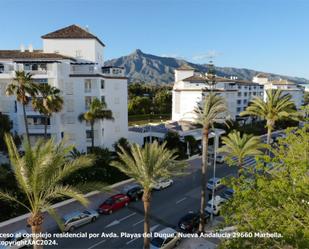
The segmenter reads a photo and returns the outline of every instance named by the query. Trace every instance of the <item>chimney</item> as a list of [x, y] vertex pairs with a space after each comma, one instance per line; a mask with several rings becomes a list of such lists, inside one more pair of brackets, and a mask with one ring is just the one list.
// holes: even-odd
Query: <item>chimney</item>
[[33, 48], [32, 44], [29, 44], [28, 50], [30, 51], [28, 52], [33, 52]]
[[20, 47], [20, 52], [25, 52], [25, 48], [23, 44], [21, 44]]
[[85, 29], [88, 33], [89, 31], [89, 26], [87, 25], [86, 24]]

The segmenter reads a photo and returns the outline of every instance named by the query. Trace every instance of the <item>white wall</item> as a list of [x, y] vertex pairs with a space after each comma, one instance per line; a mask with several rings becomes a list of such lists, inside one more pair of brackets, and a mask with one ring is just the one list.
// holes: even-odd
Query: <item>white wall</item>
[[176, 68], [175, 73], [175, 82], [177, 82], [186, 78], [190, 77], [194, 75], [194, 70], [177, 70]]

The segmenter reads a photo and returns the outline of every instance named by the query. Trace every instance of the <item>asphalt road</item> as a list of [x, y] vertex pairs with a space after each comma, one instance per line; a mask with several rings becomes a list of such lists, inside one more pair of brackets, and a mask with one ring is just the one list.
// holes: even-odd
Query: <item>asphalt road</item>
[[[75, 230], [74, 233], [84, 232], [101, 234], [99, 238], [85, 239], [58, 239], [56, 248], [81, 248], [85, 249], [106, 248], [110, 249], [117, 248], [143, 248], [143, 238], [102, 238], [101, 233], [114, 233], [119, 236], [123, 233], [143, 233], [143, 206], [141, 201], [131, 203], [127, 208], [124, 208], [110, 215], [101, 215], [99, 219], [93, 223], [86, 225]], [[168, 188], [163, 190], [154, 192], [151, 201], [151, 215], [150, 220], [152, 232], [156, 232], [161, 230], [165, 227], [177, 228], [178, 220], [189, 211], [196, 211], [199, 209], [200, 199], [200, 159], [197, 159], [190, 162], [191, 164], [188, 175], [180, 177], [174, 179], [174, 184]], [[236, 174], [236, 168], [229, 167], [223, 164], [218, 164], [216, 170], [216, 177], [222, 177]], [[208, 173], [211, 178], [213, 174], [212, 166], [210, 167]]]

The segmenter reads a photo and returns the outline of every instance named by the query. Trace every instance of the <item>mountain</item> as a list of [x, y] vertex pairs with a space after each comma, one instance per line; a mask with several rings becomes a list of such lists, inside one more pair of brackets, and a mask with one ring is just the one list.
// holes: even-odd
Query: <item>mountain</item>
[[[139, 49], [137, 49], [132, 53], [126, 56], [106, 61], [105, 64], [107, 66], [117, 66], [125, 68], [125, 73], [129, 78], [129, 82], [142, 82], [160, 84], [166, 84], [174, 82], [174, 70], [184, 64], [189, 65], [195, 69], [200, 72], [207, 72], [207, 64], [197, 64], [191, 63], [187, 61], [170, 57], [162, 57], [144, 53]], [[248, 80], [252, 80], [253, 76], [262, 72], [248, 69], [228, 67], [216, 67], [216, 75], [224, 77], [236, 76], [240, 79]], [[280, 78], [289, 80], [295, 82], [299, 84], [309, 84], [309, 80], [304, 78], [281, 75], [271, 73], [263, 72], [267, 74], [272, 78]]]

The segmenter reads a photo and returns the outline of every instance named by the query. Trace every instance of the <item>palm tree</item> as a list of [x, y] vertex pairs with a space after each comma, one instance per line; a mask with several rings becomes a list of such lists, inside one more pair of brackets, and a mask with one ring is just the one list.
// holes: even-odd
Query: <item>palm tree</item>
[[[171, 151], [166, 148], [166, 143], [159, 145], [157, 141], [151, 143], [147, 143], [143, 148], [136, 144], [131, 145], [131, 153], [125, 150], [125, 148], [119, 147], [121, 152], [118, 152], [119, 160], [117, 161], [113, 161], [111, 165], [134, 179], [143, 187], [144, 191], [142, 200], [144, 205], [144, 233], [150, 234], [149, 219], [151, 192], [152, 189], [157, 180], [161, 178], [170, 178], [171, 176], [180, 175], [182, 170], [186, 165], [186, 163], [179, 161], [175, 161], [177, 156], [174, 150]], [[144, 248], [148, 249], [150, 246], [150, 239], [145, 235], [144, 242]]]
[[256, 116], [266, 121], [267, 133], [267, 144], [269, 145], [270, 143], [272, 130], [274, 130], [275, 122], [281, 119], [288, 118], [297, 119], [297, 114], [294, 102], [290, 100], [293, 97], [289, 94], [283, 94], [280, 89], [268, 89], [266, 92], [266, 101], [259, 97], [253, 98], [248, 107], [239, 115], [243, 116], [247, 115]]
[[228, 134], [228, 136], [222, 138], [222, 141], [224, 146], [218, 149], [218, 152], [224, 153], [227, 155], [225, 159], [229, 164], [233, 164], [236, 157], [237, 161], [239, 170], [238, 176], [240, 175], [240, 171], [242, 170], [244, 159], [249, 156], [254, 156], [262, 154], [262, 153], [261, 149], [264, 147], [260, 140], [261, 139], [257, 136], [250, 135], [244, 134], [241, 136], [239, 131], [233, 131]]
[[210, 129], [215, 121], [223, 114], [227, 112], [227, 108], [224, 99], [220, 96], [212, 92], [210, 92], [205, 98], [205, 100], [194, 110], [197, 116], [195, 121], [203, 126], [202, 131], [202, 159], [201, 190], [201, 194], [200, 215], [199, 232], [203, 232], [205, 227], [205, 217], [206, 195], [207, 170], [208, 154], [208, 143], [209, 137], [208, 139]]
[[84, 113], [80, 114], [78, 119], [79, 119], [80, 122], [85, 121], [90, 123], [91, 127], [91, 148], [93, 151], [94, 145], [94, 125], [97, 120], [113, 120], [112, 111], [106, 109], [106, 105], [105, 103], [100, 101], [100, 100], [96, 98], [91, 102], [89, 110]]
[[48, 119], [50, 119], [53, 113], [59, 112], [62, 110], [63, 104], [63, 99], [60, 94], [60, 90], [58, 88], [51, 86], [48, 84], [37, 84], [36, 86], [40, 96], [33, 99], [32, 104], [35, 110], [40, 112], [40, 113], [44, 115], [44, 137], [46, 140], [47, 136], [47, 127]]
[[[42, 230], [42, 224], [44, 220], [44, 211], [47, 211], [51, 216], [55, 218], [59, 225], [61, 224], [60, 219], [51, 205], [52, 201], [58, 198], [67, 197], [75, 199], [84, 205], [88, 205], [88, 200], [84, 197], [82, 193], [72, 186], [63, 184], [63, 181], [70, 175], [78, 170], [91, 166], [93, 162], [92, 156], [81, 156], [74, 160], [68, 160], [67, 156], [72, 147], [65, 147], [63, 142], [55, 144], [52, 139], [47, 141], [40, 140], [31, 148], [28, 143], [24, 143], [25, 156], [20, 156], [11, 136], [6, 133], [5, 138], [13, 171], [20, 191], [24, 193], [26, 197], [25, 201], [18, 199], [10, 192], [0, 192], [0, 199], [18, 203], [30, 212], [30, 216], [27, 221], [31, 228], [33, 234], [39, 234]], [[34, 246], [34, 248], [41, 248], [41, 246]]]
[[7, 86], [6, 91], [6, 95], [15, 95], [18, 102], [22, 103], [23, 113], [24, 123], [25, 127], [26, 135], [28, 142], [30, 145], [29, 133], [28, 124], [26, 114], [25, 106], [30, 102], [31, 98], [31, 97], [35, 97], [36, 93], [37, 93], [36, 88], [33, 82], [32, 81], [32, 76], [30, 73], [26, 73], [23, 71], [15, 71], [15, 77], [12, 82]]

